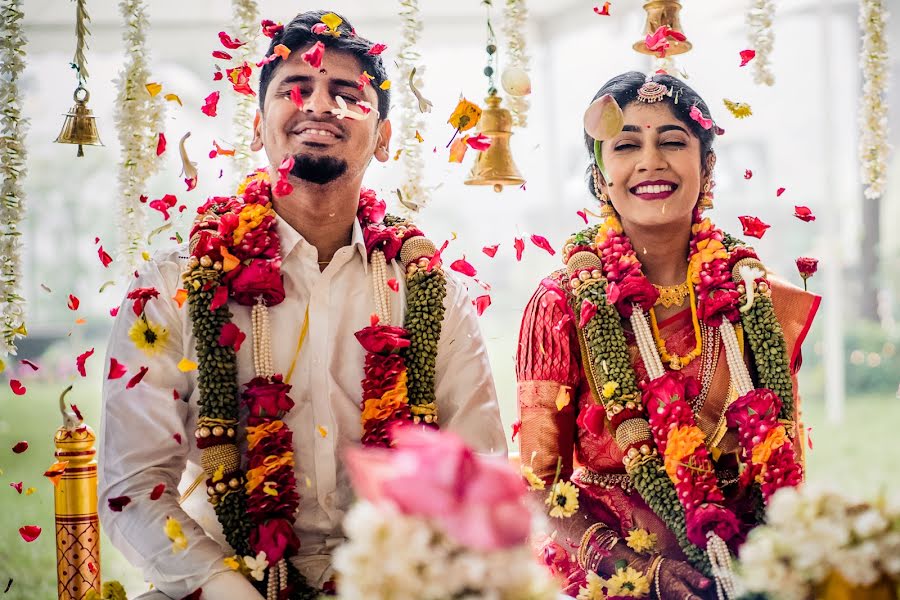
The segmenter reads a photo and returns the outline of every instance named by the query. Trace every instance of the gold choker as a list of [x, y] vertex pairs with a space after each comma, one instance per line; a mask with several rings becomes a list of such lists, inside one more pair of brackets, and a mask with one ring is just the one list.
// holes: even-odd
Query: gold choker
[[661, 305], [666, 308], [670, 308], [673, 306], [680, 306], [684, 301], [690, 292], [690, 283], [686, 281], [680, 284], [672, 286], [662, 286], [653, 284], [659, 294], [658, 298], [655, 305]]

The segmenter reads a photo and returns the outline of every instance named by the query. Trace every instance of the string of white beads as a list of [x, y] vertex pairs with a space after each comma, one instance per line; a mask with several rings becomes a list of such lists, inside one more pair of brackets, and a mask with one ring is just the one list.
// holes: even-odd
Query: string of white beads
[[718, 600], [729, 600], [736, 597], [736, 592], [730, 552], [724, 540], [714, 532], [712, 531], [707, 534], [707, 554], [709, 558], [714, 579], [716, 583]]
[[646, 369], [651, 380], [657, 379], [663, 376], [665, 371], [648, 322], [647, 314], [643, 311], [639, 305], [634, 304], [632, 314], [630, 320], [637, 344]]
[[376, 307], [376, 313], [379, 318], [379, 322], [384, 325], [389, 325], [392, 313], [391, 304], [391, 299], [387, 282], [387, 263], [383, 252], [379, 250], [375, 250], [372, 254], [371, 259], [372, 284]]
[[261, 296], [251, 311], [251, 320], [253, 339], [253, 359], [254, 369], [257, 377], [269, 377], [274, 373], [271, 346], [271, 328], [267, 306]]
[[287, 567], [286, 559], [282, 558], [278, 563], [278, 570], [280, 578], [280, 584], [279, 589], [283, 591], [287, 588], [288, 584]]
[[279, 572], [276, 564], [269, 566], [268, 571], [267, 591], [266, 598], [268, 600], [278, 600], [278, 594], [279, 588], [278, 584]]
[[744, 362], [734, 327], [726, 318], [719, 327], [724, 346], [732, 384], [737, 392], [739, 397], [748, 393], [754, 388], [746, 365]]

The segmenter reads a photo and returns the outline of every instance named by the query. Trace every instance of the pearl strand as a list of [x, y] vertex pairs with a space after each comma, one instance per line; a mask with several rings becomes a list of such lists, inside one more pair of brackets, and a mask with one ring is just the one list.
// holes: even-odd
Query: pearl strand
[[286, 560], [283, 557], [278, 563], [278, 570], [280, 578], [280, 585], [279, 589], [282, 591], [286, 590], [288, 585], [287, 566]]
[[251, 317], [253, 340], [253, 359], [254, 369], [257, 377], [269, 377], [274, 373], [271, 346], [271, 329], [268, 310], [261, 296], [251, 311]]
[[266, 595], [267, 600], [278, 600], [278, 581], [277, 583], [278, 574], [277, 565], [271, 565], [268, 569], [267, 594]]
[[259, 348], [262, 337], [261, 326], [261, 312], [263, 305], [261, 300], [253, 307], [251, 313], [253, 358], [254, 372], [259, 377], [263, 369], [261, 361], [262, 353]]
[[747, 368], [742, 356], [734, 327], [728, 320], [723, 320], [719, 328], [724, 346], [726, 350], [726, 357], [732, 382], [739, 397], [748, 393], [754, 388]]
[[715, 532], [711, 531], [707, 533], [707, 554], [710, 561], [712, 573], [716, 583], [717, 591], [717, 596], [719, 600], [729, 600], [736, 597], [734, 578], [732, 567], [731, 555], [725, 542]]
[[665, 372], [662, 362], [648, 323], [646, 313], [641, 309], [639, 305], [634, 305], [630, 320], [637, 344], [646, 369], [651, 380], [657, 379], [663, 376]]
[[381, 324], [389, 325], [391, 320], [392, 313], [391, 300], [388, 290], [387, 281], [387, 264], [383, 251], [377, 250], [372, 252], [371, 261], [373, 294], [375, 299], [376, 311]]

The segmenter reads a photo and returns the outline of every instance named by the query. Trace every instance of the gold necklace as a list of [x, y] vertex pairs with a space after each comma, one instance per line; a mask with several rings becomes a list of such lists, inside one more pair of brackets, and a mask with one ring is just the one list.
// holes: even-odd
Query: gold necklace
[[653, 284], [656, 289], [659, 293], [659, 297], [656, 301], [655, 305], [661, 305], [668, 309], [674, 306], [680, 306], [683, 302], [690, 292], [690, 283], [687, 281], [673, 286], [664, 286]]
[[[652, 307], [649, 312], [653, 335], [662, 360], [667, 363], [670, 369], [677, 371], [685, 367], [702, 354], [702, 336], [697, 311], [697, 305], [693, 287], [690, 283], [692, 279], [689, 268], [685, 284], [690, 301], [693, 328], [695, 339], [695, 348], [685, 355], [670, 354], [667, 349], [665, 340], [661, 337], [655, 313]], [[677, 288], [681, 286], [671, 286]]]

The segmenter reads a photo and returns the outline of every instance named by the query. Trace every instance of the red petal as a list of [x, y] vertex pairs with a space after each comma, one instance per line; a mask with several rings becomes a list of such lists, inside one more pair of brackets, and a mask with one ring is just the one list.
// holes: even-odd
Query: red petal
[[98, 250], [98, 255], [102, 263], [105, 268], [112, 262], [112, 258], [108, 253], [103, 250], [102, 244]]
[[495, 256], [498, 250], [499, 244], [495, 244], [495, 245], [483, 247], [482, 252], [488, 256], [492, 258]]
[[759, 219], [751, 216], [738, 216], [739, 219], [743, 227], [743, 234], [749, 236], [759, 238], [760, 240], [765, 232], [770, 226]]
[[445, 241], [442, 245], [432, 256], [427, 267], [427, 271], [430, 271], [437, 266], [442, 264], [442, 259], [441, 257], [442, 253], [447, 247], [449, 243], [449, 240], [445, 240]]
[[597, 312], [597, 306], [593, 303], [587, 300], [583, 300], [580, 311], [579, 328], [584, 328]]
[[34, 525], [27, 525], [19, 528], [19, 533], [22, 538], [25, 542], [32, 542], [37, 539], [40, 535], [42, 530], [40, 526]]
[[208, 116], [215, 117], [217, 113], [217, 104], [219, 100], [220, 96], [220, 92], [216, 91], [208, 95], [204, 100], [204, 104], [201, 108], [201, 111]]
[[212, 56], [219, 59], [226, 60], [231, 60], [233, 57], [229, 54], [223, 51], [217, 50], [212, 52]]
[[151, 500], [158, 500], [162, 495], [166, 487], [164, 483], [160, 483], [155, 486], [151, 492], [150, 497]]
[[20, 494], [22, 494], [23, 482], [21, 481], [17, 482], [13, 483], [13, 482], [9, 483], [10, 487], [12, 487]]
[[69, 293], [69, 299], [67, 305], [69, 309], [73, 311], [77, 311], [79, 307], [80, 303], [79, 299], [75, 296]]
[[110, 367], [108, 377], [111, 380], [118, 379], [125, 375], [127, 371], [127, 367], [123, 364], [119, 363], [116, 358], [112, 357], [110, 359]]
[[381, 55], [379, 54], [383, 53], [387, 48], [386, 44], [376, 43], [368, 50], [367, 54], [374, 56]]
[[158, 141], [156, 151], [157, 156], [159, 156], [165, 152], [166, 148], [166, 139], [164, 133], [160, 132], [158, 135]]
[[22, 359], [20, 362], [30, 367], [33, 371], [37, 371], [39, 368], [39, 366], [31, 361], [26, 359]]
[[12, 451], [16, 454], [20, 454], [24, 452], [28, 449], [29, 445], [27, 441], [21, 441], [12, 446]]
[[455, 261], [450, 266], [451, 270], [458, 272], [469, 277], [473, 277], [477, 274], [475, 268], [469, 263], [465, 259], [464, 257]]
[[235, 49], [239, 48], [245, 44], [245, 43], [236, 38], [232, 38], [226, 33], [224, 31], [220, 31], [218, 35], [221, 43], [223, 44], [223, 46], [229, 49]]
[[70, 407], [75, 414], [79, 421], [83, 421], [84, 420], [82, 414], [76, 404], [72, 403], [70, 403]]
[[76, 365], [78, 371], [82, 377], [86, 377], [85, 364], [86, 360], [94, 353], [94, 348], [91, 349], [79, 355], [76, 359]]
[[779, 197], [784, 193], [785, 189], [784, 187], [781, 187], [777, 189], [776, 193], [776, 197]]
[[393, 291], [395, 292], [399, 292], [399, 285], [398, 281], [394, 278], [390, 278], [387, 282], [388, 287]]
[[180, 434], [179, 433], [175, 433], [174, 435], [173, 433], [173, 438], [178, 444], [182, 444], [182, 438]]
[[299, 87], [295, 85], [290, 92], [290, 100], [294, 103], [298, 110], [302, 110], [304, 107], [301, 91]]
[[514, 242], [514, 246], [516, 253], [516, 260], [521, 261], [522, 256], [524, 249], [524, 242], [522, 238], [515, 238]]
[[125, 506], [127, 506], [131, 501], [130, 497], [126, 496], [119, 496], [121, 497], [109, 498], [108, 501], [108, 505], [110, 510], [114, 512], [121, 512]]
[[511, 441], [514, 442], [521, 429], [522, 425], [522, 421], [517, 419], [512, 425], [512, 430]]
[[740, 51], [740, 55], [741, 61], [740, 67], [744, 66], [756, 56], [756, 50], [748, 49]]
[[111, 317], [116, 317], [118, 313], [119, 307], [114, 307], [110, 309], [109, 313]]
[[816, 218], [808, 207], [804, 206], [795, 206], [794, 216], [799, 219], [805, 222], [810, 222], [816, 220]]
[[144, 375], [148, 372], [149, 368], [145, 366], [141, 366], [138, 373], [133, 376], [126, 384], [126, 389], [130, 389], [134, 387], [143, 379]]
[[235, 352], [239, 351], [242, 343], [246, 338], [246, 334], [239, 329], [234, 323], [230, 322], [223, 326], [218, 339], [218, 344], [221, 346], [231, 346]]
[[483, 295], [476, 298], [473, 302], [476, 308], [478, 316], [481, 316], [486, 309], [491, 305], [491, 299], [489, 295]]
[[584, 220], [585, 224], [587, 224], [588, 220], [586, 212], [582, 210], [580, 210], [575, 213]]
[[301, 58], [310, 65], [313, 69], [319, 69], [321, 66], [325, 48], [323, 43], [319, 41], [311, 48], [306, 52], [301, 55]]
[[477, 135], [466, 138], [466, 144], [473, 149], [477, 151], [486, 151], [491, 145], [491, 138], [479, 132]]
[[747, 180], [751, 179], [753, 175], [752, 170], [749, 169], [745, 169], [744, 178]]
[[552, 247], [546, 238], [542, 236], [535, 234], [531, 236], [531, 240], [535, 245], [544, 250], [548, 252], [551, 256], [555, 255], [556, 251]]
[[20, 381], [15, 379], [11, 379], [9, 383], [10, 387], [14, 394], [20, 396], [25, 394], [27, 390], [25, 386], [22, 385]]
[[219, 285], [214, 293], [213, 299], [210, 304], [210, 310], [215, 311], [226, 303], [228, 298], [228, 290], [227, 286], [223, 285]]

